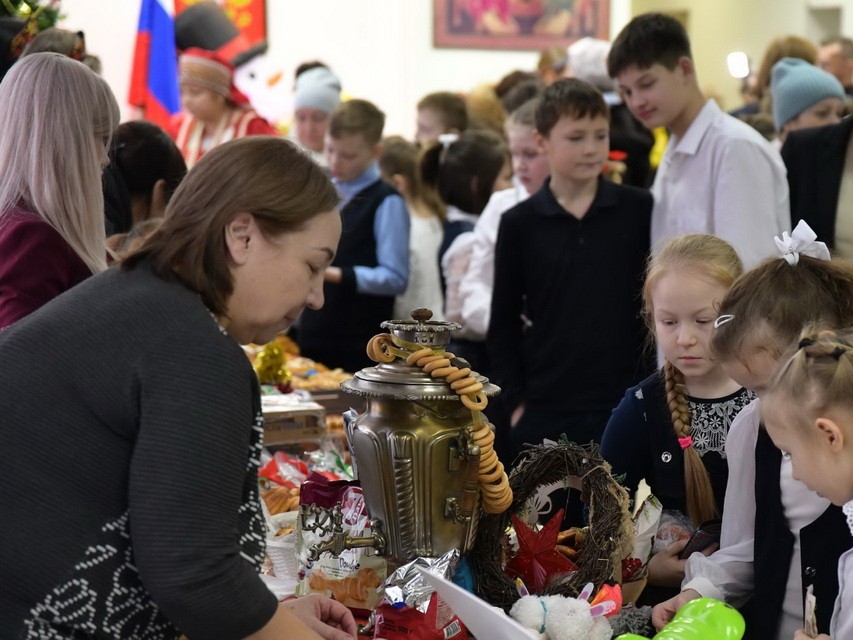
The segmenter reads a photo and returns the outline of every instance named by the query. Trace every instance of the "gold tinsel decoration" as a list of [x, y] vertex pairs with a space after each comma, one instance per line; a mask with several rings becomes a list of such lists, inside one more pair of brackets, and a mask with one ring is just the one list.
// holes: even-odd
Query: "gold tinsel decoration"
[[261, 384], [276, 385], [285, 385], [291, 381], [291, 374], [285, 365], [285, 356], [283, 350], [276, 342], [272, 342], [265, 345], [255, 357], [253, 363], [253, 367]]

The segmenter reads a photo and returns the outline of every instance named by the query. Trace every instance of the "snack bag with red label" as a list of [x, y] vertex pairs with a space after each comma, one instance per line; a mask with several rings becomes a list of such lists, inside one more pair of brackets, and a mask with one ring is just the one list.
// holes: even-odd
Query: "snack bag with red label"
[[[380, 602], [377, 589], [386, 577], [387, 571], [385, 560], [377, 555], [373, 549], [360, 548], [344, 550], [337, 556], [325, 551], [315, 562], [308, 559], [312, 546], [333, 540], [335, 525], [332, 510], [339, 504], [341, 509], [341, 526], [343, 535], [355, 538], [370, 537], [372, 533], [361, 488], [357, 481], [332, 481], [320, 474], [313, 474], [301, 485], [300, 500], [300, 516], [297, 522], [296, 552], [300, 562], [298, 595], [321, 593], [332, 597], [346, 606], [359, 612], [366, 612], [374, 608]], [[311, 506], [319, 507], [326, 511], [320, 514], [308, 513]]]
[[452, 610], [440, 597], [437, 593], [432, 593], [426, 613], [421, 613], [417, 608], [392, 604], [385, 601], [375, 610], [375, 622], [374, 639], [391, 640], [467, 640], [469, 637], [465, 626]]
[[283, 452], [279, 451], [264, 464], [259, 469], [259, 477], [267, 479], [273, 483], [293, 489], [297, 489], [301, 483], [307, 479], [309, 475], [309, 471], [307, 465], [303, 462]]

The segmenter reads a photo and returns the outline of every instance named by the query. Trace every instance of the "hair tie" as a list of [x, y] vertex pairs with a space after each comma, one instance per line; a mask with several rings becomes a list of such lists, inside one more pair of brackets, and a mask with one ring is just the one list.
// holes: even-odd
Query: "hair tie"
[[722, 326], [730, 322], [734, 319], [734, 315], [730, 314], [723, 314], [716, 318], [714, 322], [714, 329], [718, 329]]
[[678, 442], [681, 448], [684, 449], [693, 446], [693, 440], [691, 436], [687, 436], [683, 437], [679, 437]]
[[799, 341], [798, 345], [798, 349], [801, 350], [808, 347], [815, 345], [815, 340], [811, 338], [804, 338]]
[[823, 260], [830, 260], [830, 253], [825, 243], [817, 241], [817, 235], [804, 220], [801, 220], [791, 234], [783, 232], [782, 237], [775, 236], [774, 240], [781, 253], [781, 257], [792, 266], [798, 264], [800, 254]]
[[840, 360], [840, 358], [849, 350], [846, 348], [841, 346], [837, 346], [830, 355], [836, 360]]

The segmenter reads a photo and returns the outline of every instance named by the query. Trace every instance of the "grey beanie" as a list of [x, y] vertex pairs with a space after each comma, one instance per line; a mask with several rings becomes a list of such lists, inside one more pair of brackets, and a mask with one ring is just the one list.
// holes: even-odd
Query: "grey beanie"
[[778, 61], [772, 68], [771, 84], [772, 106], [776, 130], [780, 131], [785, 124], [813, 105], [829, 97], [836, 97], [844, 101], [845, 93], [840, 82], [831, 74], [801, 59], [786, 57]]
[[575, 42], [567, 48], [567, 52], [569, 72], [571, 76], [590, 83], [602, 92], [615, 91], [615, 81], [608, 76], [606, 60], [611, 47], [609, 42], [589, 37], [585, 37]]
[[341, 86], [340, 81], [337, 76], [326, 67], [315, 67], [304, 72], [297, 77], [294, 98], [294, 106], [295, 110], [303, 108], [314, 108], [329, 114], [342, 102], [340, 98]]

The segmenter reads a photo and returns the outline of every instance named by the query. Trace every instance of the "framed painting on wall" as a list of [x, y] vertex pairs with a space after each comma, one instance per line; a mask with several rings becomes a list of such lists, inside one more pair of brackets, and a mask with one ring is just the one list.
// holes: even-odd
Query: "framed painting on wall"
[[434, 10], [434, 47], [530, 50], [539, 50], [553, 46], [564, 47], [585, 36], [609, 39], [609, 0], [433, 0]]

